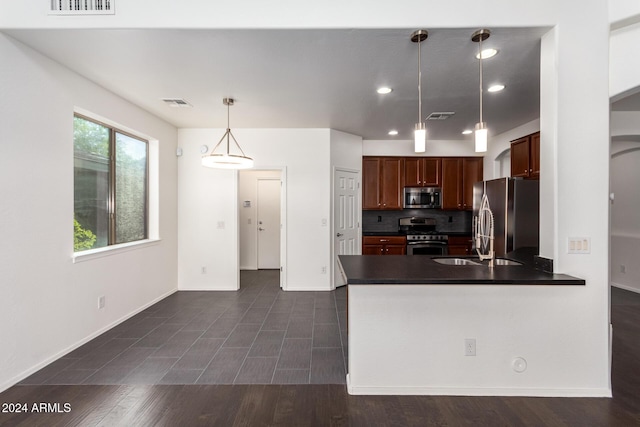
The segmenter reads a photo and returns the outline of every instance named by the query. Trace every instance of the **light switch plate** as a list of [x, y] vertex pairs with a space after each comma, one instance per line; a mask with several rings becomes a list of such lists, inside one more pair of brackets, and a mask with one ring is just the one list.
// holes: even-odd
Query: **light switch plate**
[[568, 244], [567, 248], [569, 254], [587, 254], [591, 252], [591, 246], [590, 237], [568, 237]]

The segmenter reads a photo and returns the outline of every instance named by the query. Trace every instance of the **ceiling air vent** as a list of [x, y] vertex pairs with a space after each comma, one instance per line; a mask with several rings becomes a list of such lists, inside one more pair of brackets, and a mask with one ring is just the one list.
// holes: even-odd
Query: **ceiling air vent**
[[192, 107], [193, 106], [183, 99], [169, 98], [165, 98], [161, 100], [171, 107], [176, 108]]
[[426, 120], [445, 120], [449, 118], [455, 114], [455, 112], [433, 112], [428, 116], [427, 115]]
[[51, 0], [50, 14], [59, 15], [92, 15], [115, 14], [115, 0]]

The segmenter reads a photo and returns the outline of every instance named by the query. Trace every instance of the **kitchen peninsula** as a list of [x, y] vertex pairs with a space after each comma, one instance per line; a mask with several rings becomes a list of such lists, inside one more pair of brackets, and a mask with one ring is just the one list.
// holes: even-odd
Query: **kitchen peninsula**
[[[573, 297], [584, 289], [585, 281], [566, 275], [545, 273], [524, 265], [506, 265], [490, 268], [485, 265], [441, 265], [428, 256], [351, 256], [339, 256], [343, 275], [348, 285], [348, 391], [353, 394], [499, 395], [542, 396], [600, 395], [600, 390], [591, 390], [580, 374], [583, 364], [580, 345], [572, 343], [573, 328], [580, 328], [580, 315], [576, 316]], [[558, 318], [566, 321], [567, 313], [573, 313], [570, 328], [557, 329]]]

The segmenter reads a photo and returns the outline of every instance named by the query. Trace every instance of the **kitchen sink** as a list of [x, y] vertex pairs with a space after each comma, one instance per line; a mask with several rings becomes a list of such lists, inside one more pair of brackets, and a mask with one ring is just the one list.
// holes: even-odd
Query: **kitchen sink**
[[481, 265], [481, 264], [475, 261], [469, 259], [463, 258], [432, 258], [433, 261], [440, 264], [449, 265]]
[[[455, 257], [447, 258], [432, 258], [433, 261], [440, 264], [449, 265], [454, 265], [458, 266], [463, 265], [488, 265], [488, 260], [482, 263], [477, 259], [459, 258], [453, 258]], [[524, 265], [520, 262], [502, 258], [497, 258], [499, 259], [494, 259], [494, 266], [517, 266]]]
[[499, 266], [515, 266], [524, 265], [520, 262], [507, 259], [495, 259], [494, 261], [494, 265]]

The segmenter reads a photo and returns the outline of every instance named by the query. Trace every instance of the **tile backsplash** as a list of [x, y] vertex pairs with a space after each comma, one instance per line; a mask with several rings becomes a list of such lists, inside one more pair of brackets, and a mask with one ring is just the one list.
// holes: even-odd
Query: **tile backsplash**
[[363, 215], [362, 228], [363, 232], [394, 232], [398, 230], [398, 218], [416, 216], [434, 218], [436, 219], [436, 230], [442, 232], [471, 232], [472, 222], [472, 212], [468, 211], [452, 211], [433, 209], [407, 209], [400, 211], [389, 211], [363, 210]]

